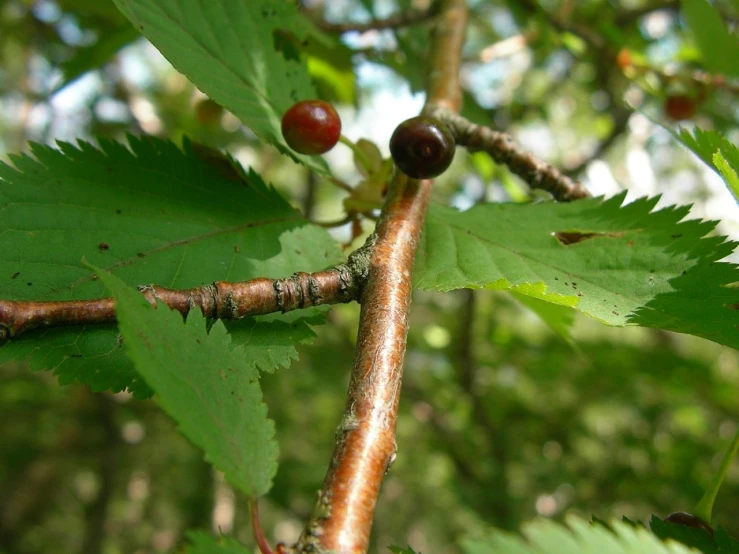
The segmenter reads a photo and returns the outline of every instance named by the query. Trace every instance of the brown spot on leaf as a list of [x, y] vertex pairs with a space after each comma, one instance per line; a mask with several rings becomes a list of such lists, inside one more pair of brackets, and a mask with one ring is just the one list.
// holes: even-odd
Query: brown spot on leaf
[[20, 272], [16, 272], [12, 275], [11, 279], [13, 279], [17, 278], [20, 274]]
[[590, 239], [598, 237], [604, 237], [619, 238], [623, 236], [623, 233], [588, 232], [584, 233], [573, 231], [571, 232], [554, 232], [553, 234], [560, 243], [561, 244], [566, 246], [574, 244]]
[[235, 253], [239, 253], [240, 252], [240, 248], [239, 245], [235, 245], [234, 247], [234, 251]]
[[675, 234], [671, 235], [671, 237], [672, 239], [676, 239], [682, 237], [682, 234]]
[[728, 304], [725, 306], [731, 309], [739, 310], [739, 304], [735, 303], [736, 304]]
[[102, 242], [100, 243], [99, 243], [98, 247], [101, 251], [105, 251], [109, 249], [110, 247], [108, 243]]

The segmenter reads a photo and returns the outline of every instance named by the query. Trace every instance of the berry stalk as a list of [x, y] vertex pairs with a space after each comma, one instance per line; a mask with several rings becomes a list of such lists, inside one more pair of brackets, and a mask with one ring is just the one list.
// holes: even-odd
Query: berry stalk
[[739, 429], [737, 429], [733, 439], [723, 457], [718, 469], [706, 490], [703, 496], [693, 510], [693, 514], [710, 524], [713, 505], [721, 485], [736, 454], [739, 449]]

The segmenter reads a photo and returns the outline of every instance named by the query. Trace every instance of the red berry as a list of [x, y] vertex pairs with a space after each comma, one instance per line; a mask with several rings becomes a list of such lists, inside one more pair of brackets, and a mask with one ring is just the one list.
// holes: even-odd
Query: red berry
[[452, 162], [455, 151], [455, 143], [454, 138], [447, 126], [434, 118], [425, 116], [418, 116], [405, 121], [396, 128], [390, 140], [390, 152], [397, 167], [404, 173], [413, 178], [420, 179], [433, 178], [444, 172]]
[[314, 155], [322, 154], [332, 149], [338, 141], [341, 133], [341, 121], [335, 109], [329, 104], [321, 100], [306, 100], [294, 104], [283, 116], [281, 124], [282, 134], [290, 148], [301, 154]]
[[714, 535], [714, 530], [707, 522], [693, 515], [683, 512], [675, 512], [666, 517], [664, 521], [673, 523], [679, 525], [691, 527], [698, 529], [701, 529], [707, 532], [712, 536]]
[[664, 106], [665, 113], [670, 119], [679, 120], [691, 119], [695, 114], [697, 110], [697, 103], [695, 99], [683, 94], [679, 94], [670, 96], [665, 99]]

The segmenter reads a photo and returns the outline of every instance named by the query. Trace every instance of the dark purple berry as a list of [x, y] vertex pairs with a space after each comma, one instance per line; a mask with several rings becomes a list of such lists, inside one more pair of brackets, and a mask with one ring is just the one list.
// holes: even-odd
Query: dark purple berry
[[282, 134], [290, 148], [301, 154], [314, 155], [322, 154], [332, 149], [339, 140], [341, 133], [341, 121], [335, 109], [329, 104], [321, 100], [306, 100], [294, 104], [283, 116], [281, 124]]
[[667, 516], [664, 521], [673, 523], [679, 525], [691, 527], [698, 529], [701, 529], [707, 532], [712, 536], [714, 535], [714, 530], [707, 522], [693, 515], [683, 512], [676, 512]]
[[390, 140], [390, 152], [397, 167], [404, 173], [413, 178], [420, 179], [433, 178], [444, 172], [451, 164], [455, 151], [455, 142], [451, 132], [445, 124], [431, 117], [423, 116], [418, 116], [405, 121], [396, 128]]

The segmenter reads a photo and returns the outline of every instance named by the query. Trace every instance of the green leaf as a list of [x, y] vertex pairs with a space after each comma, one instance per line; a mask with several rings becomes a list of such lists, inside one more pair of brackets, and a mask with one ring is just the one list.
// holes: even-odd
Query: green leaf
[[722, 152], [719, 150], [712, 156], [713, 164], [723, 178], [727, 186], [737, 202], [739, 202], [739, 177], [736, 171], [724, 156]]
[[682, 14], [695, 39], [702, 56], [703, 65], [711, 72], [720, 73], [730, 76], [739, 76], [739, 41], [736, 36], [729, 33], [719, 13], [705, 0], [683, 0], [681, 7]]
[[395, 554], [418, 554], [414, 549], [409, 546], [408, 546], [404, 548], [396, 546], [392, 545], [394, 546], [389, 546], [388, 549]]
[[209, 97], [236, 115], [261, 139], [276, 146], [284, 153], [318, 171], [327, 172], [327, 166], [321, 158], [301, 155], [292, 151], [285, 142], [280, 129], [281, 116], [294, 102], [317, 97], [304, 63], [299, 56], [283, 53], [276, 48], [284, 32], [288, 32], [300, 39], [305, 38], [311, 30], [308, 21], [299, 12], [294, 2], [276, 2], [272, 0], [131, 0], [115, 0], [116, 5], [141, 33], [149, 39], [171, 63]]
[[714, 223], [693, 220], [679, 223], [688, 213], [689, 207], [673, 207], [653, 212], [657, 199], [641, 199], [622, 207], [623, 194], [608, 200], [590, 199], [567, 204], [548, 203], [530, 204], [484, 204], [461, 213], [447, 207], [431, 206], [420, 244], [416, 264], [416, 285], [423, 289], [448, 290], [466, 287], [516, 291], [554, 304], [574, 306], [578, 310], [611, 325], [639, 324], [698, 335], [723, 344], [739, 348], [739, 336], [735, 326], [739, 324], [739, 290], [727, 286], [739, 280], [735, 265], [716, 262], [731, 254], [735, 244], [718, 237], [703, 238], [715, 227]]
[[694, 135], [685, 129], [675, 130], [669, 127], [665, 127], [676, 139], [692, 151], [720, 175], [735, 198], [739, 198], [739, 185], [737, 177], [739, 170], [739, 148], [725, 137], [716, 131], [705, 131], [698, 128], [694, 128]]
[[577, 518], [567, 518], [567, 527], [546, 519], [536, 520], [524, 526], [522, 532], [523, 537], [503, 531], [492, 531], [483, 538], [467, 539], [462, 541], [462, 549], [465, 554], [613, 554], [686, 554], [693, 551], [677, 543], [665, 544], [646, 529], [633, 527], [618, 521], [610, 523], [610, 529], [602, 526], [589, 524]]
[[[520, 302], [536, 314], [558, 335], [569, 344], [574, 345], [571, 335], [571, 330], [574, 323], [575, 312], [571, 307], [545, 301], [535, 296], [522, 293], [518, 287], [511, 290], [512, 295]], [[541, 290], [546, 288], [541, 282]]]
[[662, 540], [666, 540], [671, 539], [685, 545], [696, 549], [705, 554], [711, 554], [721, 552], [712, 536], [704, 530], [664, 521], [653, 514], [649, 522], [649, 526], [652, 532]]
[[184, 550], [185, 554], [251, 554], [252, 550], [242, 545], [238, 541], [231, 537], [223, 536], [217, 538], [203, 532], [188, 532], [187, 536], [191, 544]]
[[[61, 151], [45, 146], [31, 145], [36, 159], [21, 155], [12, 158], [16, 168], [0, 164], [0, 286], [4, 300], [78, 300], [104, 297], [106, 291], [80, 263], [82, 257], [111, 272], [131, 286], [153, 283], [175, 289], [189, 288], [218, 281], [241, 281], [263, 276], [282, 277], [297, 271], [317, 271], [343, 260], [336, 243], [323, 229], [309, 224], [271, 187], [252, 171], [247, 173], [217, 151], [185, 142], [184, 151], [167, 142], [151, 138], [129, 138], [130, 147], [107, 141], [98, 149], [87, 143], [60, 145]], [[53, 369], [62, 383], [85, 382], [95, 390], [128, 388], [140, 397], [150, 394], [119, 347], [114, 325], [91, 328], [74, 327], [39, 330], [21, 336], [0, 348], [0, 362], [25, 359], [33, 369]], [[249, 318], [228, 324], [236, 342], [263, 353], [255, 359], [262, 369], [272, 371], [276, 365], [286, 366], [296, 355], [295, 344], [314, 337], [308, 325], [317, 322], [315, 310], [280, 316]]]
[[231, 347], [231, 339], [222, 322], [217, 321], [207, 333], [206, 320], [199, 310], [191, 310], [184, 325], [180, 314], [159, 301], [155, 310], [142, 295], [108, 272], [93, 268], [116, 302], [116, 316], [127, 356], [132, 360], [137, 371], [157, 394], [159, 402], [169, 415], [178, 422], [180, 431], [204, 451], [206, 460], [223, 472], [230, 483], [252, 498], [267, 494], [277, 470], [277, 447], [274, 423], [267, 418], [267, 410], [258, 381], [259, 376], [247, 350]]

